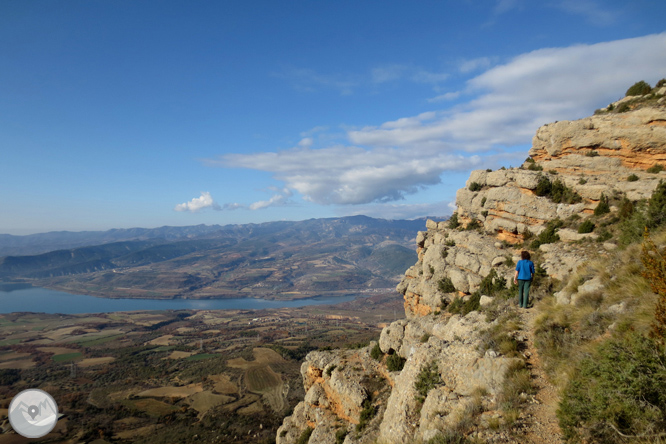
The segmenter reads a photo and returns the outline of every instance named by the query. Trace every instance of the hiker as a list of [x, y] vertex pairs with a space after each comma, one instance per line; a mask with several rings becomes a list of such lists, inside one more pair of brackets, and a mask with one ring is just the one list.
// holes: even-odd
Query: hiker
[[518, 284], [519, 296], [519, 304], [520, 308], [528, 308], [530, 286], [535, 273], [534, 263], [530, 260], [531, 258], [529, 251], [521, 251], [521, 260], [517, 262], [514, 278], [514, 283]]

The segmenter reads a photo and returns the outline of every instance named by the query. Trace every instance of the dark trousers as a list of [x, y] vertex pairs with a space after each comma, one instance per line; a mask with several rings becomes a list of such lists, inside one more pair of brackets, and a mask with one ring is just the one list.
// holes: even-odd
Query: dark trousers
[[531, 280], [518, 280], [519, 300], [519, 306], [522, 308], [527, 308], [529, 300], [529, 292], [531, 284]]

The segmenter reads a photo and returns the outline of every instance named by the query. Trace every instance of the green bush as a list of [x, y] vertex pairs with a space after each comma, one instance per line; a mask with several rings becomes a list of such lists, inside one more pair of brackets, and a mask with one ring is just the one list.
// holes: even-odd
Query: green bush
[[414, 384], [414, 387], [417, 392], [417, 401], [422, 402], [424, 401], [430, 391], [442, 382], [436, 361], [433, 361], [421, 369]]
[[487, 217], [489, 213], [487, 213], [489, 212], [485, 210], [481, 212], [481, 215], [485, 218]]
[[639, 179], [639, 178], [636, 174], [632, 174], [627, 177], [627, 181], [630, 182], [638, 181]]
[[631, 106], [627, 103], [625, 102], [621, 104], [620, 105], [615, 112], [620, 113], [622, 113], [627, 112], [631, 110]]
[[629, 88], [626, 92], [625, 96], [634, 96], [645, 95], [650, 93], [652, 89], [650, 85], [642, 80], [637, 82]]
[[472, 182], [469, 187], [469, 190], [473, 192], [479, 191], [483, 188], [482, 187], [479, 183], [475, 182]]
[[375, 344], [372, 349], [371, 348], [370, 354], [372, 358], [378, 361], [383, 357], [383, 353], [378, 343], [375, 343]]
[[296, 444], [307, 444], [309, 441], [310, 437], [312, 434], [314, 429], [310, 427], [309, 427], [304, 430], [303, 431], [300, 436], [296, 442]]
[[443, 277], [438, 283], [438, 289], [443, 293], [451, 293], [456, 292], [456, 289], [454, 285], [449, 277]]
[[571, 204], [581, 202], [582, 200], [581, 196], [576, 192], [565, 185], [562, 181], [558, 179], [552, 182], [545, 176], [541, 176], [535, 189], [535, 195], [542, 197], [549, 197], [554, 203], [564, 203]]
[[528, 169], [528, 170], [535, 171], [543, 171], [543, 167], [542, 166], [537, 164], [533, 162], [529, 164]]
[[655, 164], [647, 169], [646, 172], [655, 174], [660, 172], [664, 170], [664, 166], [660, 164]]
[[610, 207], [608, 202], [608, 198], [602, 193], [598, 204], [594, 211], [594, 215], [596, 216], [600, 216], [606, 214], [610, 212]]
[[595, 226], [593, 222], [589, 220], [586, 220], [580, 224], [578, 228], [578, 233], [584, 234], [589, 233], [590, 233], [594, 230]]
[[429, 339], [431, 335], [427, 333], [424, 333], [420, 339], [421, 344], [422, 343], [426, 343]]
[[481, 201], [481, 207], [484, 207], [485, 203], [486, 203], [487, 199], [486, 197], [483, 197]]
[[476, 230], [482, 228], [482, 224], [476, 219], [473, 219], [466, 225], [465, 230], [468, 231]]
[[330, 377], [332, 373], [337, 367], [334, 363], [327, 368], [325, 373]]
[[359, 423], [356, 428], [358, 432], [362, 431], [367, 425], [372, 418], [376, 415], [376, 408], [372, 404], [371, 399], [366, 399], [362, 405], [363, 408], [360, 413]]
[[[497, 293], [506, 289], [506, 279], [498, 275], [494, 267], [485, 278], [484, 277], [479, 286], [479, 293], [489, 296], [493, 296]], [[512, 263], [513, 261], [509, 255], [509, 260], [510, 258]]]
[[664, 225], [666, 222], [666, 183], [661, 179], [659, 183], [648, 202], [647, 215], [647, 226], [650, 228], [655, 228]]
[[448, 306], [448, 311], [453, 314], [459, 314], [464, 316], [473, 311], [479, 310], [480, 306], [480, 299], [481, 293], [477, 291], [471, 295], [466, 301], [461, 297], [455, 298], [453, 302]]
[[595, 150], [590, 150], [585, 153], [585, 156], [590, 157], [598, 157], [599, 155], [599, 153]]
[[457, 213], [453, 213], [451, 217], [449, 218], [449, 222], [448, 226], [450, 229], [454, 229], [458, 227], [460, 224], [458, 220], [458, 216]]
[[662, 348], [658, 347], [651, 339], [632, 333], [623, 338], [607, 341], [598, 346], [595, 352], [581, 361], [576, 371], [565, 389], [558, 412], [558, 416], [566, 441], [570, 443], [584, 442], [616, 444], [628, 442], [617, 433], [614, 428], [626, 435], [658, 434], [666, 431], [666, 356]]
[[542, 197], [549, 196], [552, 190], [552, 184], [548, 178], [544, 176], [541, 176], [536, 186], [535, 193], [537, 196]]
[[656, 83], [655, 87], [657, 88], [661, 88], [661, 87], [666, 85], [666, 78], [663, 78]]
[[336, 437], [336, 444], [343, 444], [344, 441], [348, 433], [349, 432], [345, 429], [338, 429], [336, 432], [335, 439]]
[[387, 357], [386, 362], [387, 369], [392, 372], [395, 371], [400, 371], [404, 368], [405, 359], [401, 357], [395, 353], [393, 353]]
[[538, 249], [540, 245], [558, 242], [560, 239], [559, 235], [556, 234], [556, 231], [562, 226], [563, 222], [559, 218], [549, 222], [546, 227], [529, 246], [533, 249]]

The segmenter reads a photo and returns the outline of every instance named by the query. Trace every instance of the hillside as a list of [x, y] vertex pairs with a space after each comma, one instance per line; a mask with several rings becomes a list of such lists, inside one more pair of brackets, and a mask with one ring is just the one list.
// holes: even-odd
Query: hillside
[[327, 219], [314, 219], [297, 222], [277, 222], [219, 227], [165, 227], [153, 230], [135, 229], [96, 233], [82, 233], [78, 239], [74, 234], [50, 233], [25, 237], [0, 246], [31, 250], [35, 240], [45, 239], [47, 246], [65, 242], [102, 241], [113, 239], [125, 240], [58, 250], [35, 255], [0, 257], [0, 281], [25, 281], [37, 286], [58, 289], [74, 293], [111, 297], [159, 298], [205, 298], [258, 297], [270, 299], [294, 299], [327, 294], [347, 294], [393, 287], [406, 266], [417, 258], [409, 245], [415, 229], [423, 222], [400, 220], [391, 221], [359, 216]]
[[[457, 196], [457, 211], [448, 222], [429, 221], [416, 238], [418, 261], [408, 269], [397, 288], [404, 296], [405, 318], [384, 328], [378, 341], [359, 351], [311, 352], [301, 367], [306, 396], [278, 431], [277, 443], [484, 443], [627, 442], [624, 437], [659, 436], [666, 416], [662, 386], [666, 376], [663, 353], [637, 372], [632, 352], [650, 357], [645, 347], [652, 341], [643, 335], [653, 321], [655, 297], [639, 266], [641, 259], [655, 262], [655, 271], [666, 269], [658, 247], [641, 252], [640, 244], [645, 226], [657, 232], [666, 220], [666, 171], [666, 80], [647, 95], [629, 97], [585, 119], [548, 124], [537, 130], [528, 158], [520, 168], [474, 171]], [[535, 305], [527, 311], [516, 307], [516, 287], [510, 283], [522, 249], [531, 250], [537, 271], [531, 295]], [[615, 377], [613, 360], [624, 372]], [[653, 376], [639, 380], [632, 380], [635, 374]]]

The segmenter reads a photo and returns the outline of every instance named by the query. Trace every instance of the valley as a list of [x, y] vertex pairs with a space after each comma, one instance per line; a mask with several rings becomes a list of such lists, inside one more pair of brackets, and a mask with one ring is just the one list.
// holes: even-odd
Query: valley
[[7, 410], [11, 398], [23, 389], [38, 387], [53, 395], [63, 415], [56, 427], [42, 442], [126, 442], [149, 443], [186, 442], [196, 435], [202, 442], [272, 442], [283, 419], [304, 395], [300, 371], [301, 361], [309, 350], [362, 346], [377, 338], [382, 328], [402, 314], [402, 299], [395, 293], [379, 294], [332, 306], [315, 306], [269, 310], [152, 311], [75, 315], [16, 313], [0, 315], [0, 420], [4, 433], [0, 435], [0, 443], [22, 443], [31, 441], [10, 432]]

